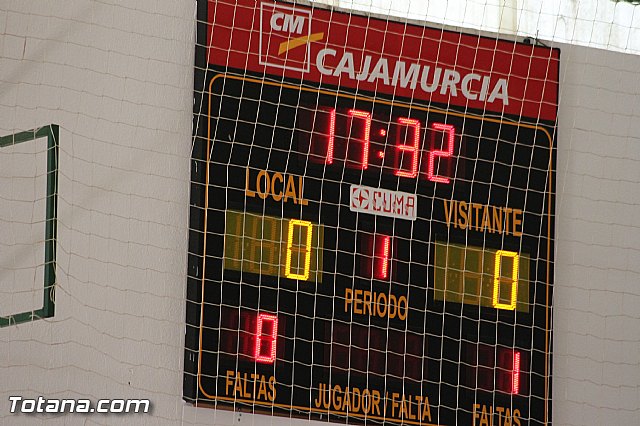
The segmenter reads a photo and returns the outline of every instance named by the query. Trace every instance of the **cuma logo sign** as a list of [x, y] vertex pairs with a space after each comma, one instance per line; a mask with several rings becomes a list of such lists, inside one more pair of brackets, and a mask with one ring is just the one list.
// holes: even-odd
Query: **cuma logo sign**
[[259, 61], [261, 65], [267, 65], [290, 70], [306, 72], [310, 71], [310, 43], [324, 39], [324, 33], [311, 33], [311, 12], [307, 10], [302, 10], [298, 8], [268, 3], [261, 3], [260, 57]]

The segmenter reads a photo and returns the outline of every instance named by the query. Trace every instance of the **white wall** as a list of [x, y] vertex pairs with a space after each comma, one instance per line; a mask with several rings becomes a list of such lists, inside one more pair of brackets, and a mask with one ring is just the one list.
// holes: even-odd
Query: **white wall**
[[[0, 6], [0, 136], [50, 123], [60, 124], [60, 164], [57, 297], [55, 318], [0, 329], [0, 419], [4, 425], [35, 424], [243, 424], [306, 425], [310, 422], [258, 417], [191, 408], [181, 400], [192, 95], [194, 10], [193, 0], [68, 0], [62, 1], [4, 0]], [[640, 95], [640, 57], [562, 45], [561, 96], [558, 163], [557, 244], [554, 325], [554, 425], [636, 424], [640, 411]], [[98, 415], [32, 416], [9, 414], [9, 394], [27, 397], [148, 398], [154, 402], [153, 414], [135, 417]]]
[[[175, 424], [181, 421], [183, 404], [181, 400], [187, 227], [188, 219], [194, 36], [194, 2], [190, 0], [147, 0], [125, 1], [71, 0], [57, 1], [7, 0], [0, 2], [0, 136], [52, 123], [60, 124], [60, 160], [58, 224], [58, 282], [55, 318], [0, 329], [0, 417], [5, 425], [34, 424]], [[154, 405], [153, 414], [134, 417], [95, 415], [85, 418], [79, 415], [45, 417], [9, 414], [9, 394], [27, 397], [150, 398]]]
[[578, 47], [562, 47], [561, 100], [559, 117], [557, 206], [556, 273], [554, 301], [554, 421], [560, 425], [637, 425], [640, 414], [640, 57]]
[[[508, 34], [600, 48], [635, 54], [640, 54], [640, 6], [620, 0], [452, 0], [444, 1], [386, 0], [338, 0], [337, 5], [364, 11], [438, 23], [465, 28], [472, 28], [504, 34]], [[327, 3], [327, 0], [314, 0], [319, 3]]]

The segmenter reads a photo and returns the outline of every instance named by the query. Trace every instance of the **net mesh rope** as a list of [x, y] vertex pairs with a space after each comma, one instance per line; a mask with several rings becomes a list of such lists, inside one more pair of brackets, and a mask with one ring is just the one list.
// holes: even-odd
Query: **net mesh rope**
[[[393, 1], [298, 1], [294, 9], [318, 16], [323, 30], [308, 32], [282, 8], [275, 24], [306, 40], [288, 43], [290, 72], [260, 54], [262, 1], [245, 8], [243, 0], [188, 3], [163, 0], [130, 4], [108, 0], [79, 0], [61, 3], [6, 2], [0, 9], [0, 374], [0, 420], [7, 424], [236, 424], [269, 425], [370, 424], [507, 424], [507, 407], [511, 424], [633, 424], [637, 422], [639, 300], [638, 193], [640, 7], [633, 1]], [[482, 93], [486, 68], [505, 66], [510, 96], [516, 75], [537, 70], [519, 50], [527, 43], [548, 54], [536, 57], [552, 65], [554, 48], [560, 49], [558, 122], [537, 118], [547, 104], [520, 103], [526, 95], [509, 98], [516, 110], [486, 110], [471, 98]], [[153, 410], [138, 416], [38, 412], [38, 398], [98, 399], [150, 399]], [[549, 256], [539, 245], [547, 236], [548, 152], [526, 150], [527, 141], [540, 146], [557, 141], [554, 245]], [[373, 188], [381, 197], [398, 196], [403, 203], [417, 201], [416, 218], [405, 208], [395, 218], [350, 204]], [[481, 65], [448, 66], [446, 55], [479, 59], [477, 35], [495, 45], [486, 54], [515, 53], [516, 60], [493, 60]], [[204, 6], [229, 5], [231, 13], [218, 16], [222, 37], [210, 38]], [[216, 50], [210, 61], [202, 60], [205, 47], [247, 40], [247, 47]], [[427, 45], [435, 56], [424, 82], [418, 53]], [[490, 73], [484, 100], [501, 101], [496, 74]], [[283, 40], [272, 39], [261, 46], [276, 59]], [[10, 412], [12, 395], [36, 402], [16, 405], [25, 415]], [[380, 57], [393, 50], [405, 50], [374, 71]], [[327, 74], [316, 78], [320, 45]], [[450, 184], [429, 179], [429, 154], [434, 152], [431, 178], [450, 178]], [[362, 150], [370, 114], [369, 157]], [[414, 154], [412, 132], [419, 126], [419, 154]], [[377, 43], [353, 49], [354, 40], [369, 38]], [[454, 134], [454, 152], [448, 157], [448, 135]], [[305, 51], [311, 45], [309, 61], [292, 53]], [[328, 161], [331, 135], [334, 139], [333, 163]], [[554, 290], [546, 297], [547, 270]], [[293, 9], [286, 1], [263, 2]], [[426, 27], [436, 33], [411, 37]], [[494, 47], [499, 39], [518, 43]], [[393, 79], [398, 61], [406, 66]]]
[[[439, 408], [477, 413], [492, 404], [458, 406], [458, 398], [440, 396], [456, 386], [473, 394], [476, 388], [506, 393], [506, 402], [531, 391], [530, 379], [545, 388], [549, 347], [534, 345], [534, 332], [515, 343], [515, 326], [506, 340], [499, 337], [500, 313], [487, 316], [482, 312], [502, 310], [529, 317], [529, 328], [542, 324], [541, 335], [550, 329], [550, 319], [534, 321], [531, 317], [549, 314], [549, 309], [533, 308], [543, 300], [536, 292], [544, 288], [528, 281], [537, 276], [538, 262], [541, 260], [527, 252], [538, 248], [524, 246], [512, 235], [520, 233], [522, 208], [508, 210], [510, 178], [503, 183], [486, 181], [506, 194], [504, 207], [469, 202], [474, 198], [473, 189], [468, 193], [469, 209], [458, 200], [434, 196], [419, 201], [451, 211], [444, 228], [475, 228], [507, 235], [488, 243], [478, 234], [463, 232], [450, 239], [448, 232], [417, 242], [414, 229], [442, 218], [422, 217], [394, 235], [394, 224], [404, 220], [386, 220], [365, 213], [336, 213], [351, 186], [371, 181], [369, 163], [376, 171], [377, 187], [420, 193], [419, 187], [434, 182], [473, 187], [473, 173], [455, 173], [462, 164], [478, 162], [478, 153], [461, 144], [483, 132], [484, 117], [497, 125], [498, 138], [513, 146], [522, 132], [526, 139], [543, 133], [534, 116], [523, 131], [512, 117], [492, 113], [468, 114], [480, 128], [466, 133], [467, 120], [448, 125], [448, 104], [431, 105], [418, 95], [394, 95], [395, 89], [380, 77], [380, 93], [349, 88], [341, 99], [334, 85], [327, 89], [307, 80], [283, 79], [281, 69], [304, 69], [306, 65], [295, 59], [270, 68], [269, 59], [260, 58], [266, 77], [241, 68], [250, 68], [251, 54], [229, 48], [226, 69], [204, 63], [203, 86], [196, 88], [196, 102], [203, 107], [196, 114], [197, 135], [194, 150], [204, 182], [201, 239], [207, 241], [194, 274], [200, 310], [192, 325], [198, 335], [195, 404], [217, 401], [220, 407], [266, 411], [312, 420], [326, 416], [378, 422], [404, 420], [421, 425], [447, 417]], [[471, 338], [441, 321], [440, 329], [425, 325], [426, 315], [438, 314], [457, 317], [459, 322], [493, 322], [493, 336]], [[296, 27], [295, 6], [284, 3], [270, 23], [313, 41], [312, 31]], [[268, 21], [240, 5], [233, 8], [233, 19], [220, 19], [220, 28], [233, 22], [261, 19], [253, 27], [264, 32]], [[528, 189], [548, 197], [550, 160], [535, 163], [531, 149], [524, 163], [542, 175], [542, 187]], [[392, 34], [395, 9], [364, 8]], [[290, 371], [278, 386], [286, 388], [291, 398], [283, 401], [272, 394], [268, 379], [283, 377], [277, 371]], [[362, 63], [351, 64], [343, 58], [344, 78], [367, 80]], [[347, 38], [375, 31], [355, 19], [345, 33]], [[504, 158], [496, 144], [492, 161], [513, 168], [516, 152]], [[233, 37], [248, 37], [243, 31], [224, 28], [225, 44], [234, 45]], [[270, 50], [257, 30], [248, 35], [250, 42]], [[424, 291], [421, 305], [409, 305], [409, 293]], [[302, 387], [308, 398], [317, 399], [302, 407], [296, 394]], [[303, 3], [302, 16], [327, 6]], [[386, 36], [376, 51], [360, 52], [374, 57], [384, 53]], [[489, 398], [513, 423], [513, 406], [505, 413], [501, 403]], [[544, 236], [547, 220], [528, 232]], [[422, 327], [406, 319], [421, 310]], [[367, 17], [359, 11], [338, 10], [335, 13]], [[200, 28], [213, 44], [217, 33]], [[553, 124], [546, 131], [547, 143], [552, 146]], [[315, 213], [305, 215], [306, 202], [315, 205]], [[326, 306], [341, 314], [324, 318]], [[376, 103], [385, 103], [392, 107], [380, 113]], [[416, 110], [423, 110], [421, 120], [409, 118]], [[328, 196], [327, 185], [335, 188], [338, 198]], [[450, 108], [464, 118], [465, 106]], [[528, 412], [518, 412], [518, 419], [530, 421]], [[395, 131], [396, 147], [385, 133]], [[324, 195], [306, 195], [310, 186]], [[429, 84], [415, 77], [412, 87]], [[411, 75], [395, 87], [411, 85]], [[470, 218], [456, 223], [458, 211]], [[516, 134], [500, 136], [503, 126]], [[372, 400], [365, 402], [360, 393], [366, 390]], [[222, 269], [207, 277], [207, 268]], [[351, 256], [349, 267], [338, 266]], [[308, 335], [299, 331], [302, 328], [313, 328]], [[425, 282], [414, 283], [412, 273]], [[549, 398], [544, 392], [531, 398]], [[329, 11], [328, 39], [332, 30]], [[438, 382], [452, 380], [440, 389]], [[427, 382], [433, 391], [419, 387]], [[454, 157], [452, 164], [439, 159]], [[393, 182], [385, 174], [399, 177]]]

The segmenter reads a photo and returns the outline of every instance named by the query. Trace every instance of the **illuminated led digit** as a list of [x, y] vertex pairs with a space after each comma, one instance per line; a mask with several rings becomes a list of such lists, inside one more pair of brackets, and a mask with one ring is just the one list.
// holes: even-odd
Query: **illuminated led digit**
[[[515, 252], [503, 250], [498, 250], [495, 256], [494, 281], [493, 291], [492, 306], [497, 309], [514, 310], [516, 307], [518, 287], [519, 255]], [[500, 299], [499, 295], [500, 291], [501, 273], [501, 265], [503, 257], [513, 258], [513, 265], [510, 278], [511, 284], [511, 295], [509, 304], [503, 303], [499, 303]]]
[[519, 394], [520, 390], [520, 365], [521, 355], [520, 351], [513, 351], [513, 361], [511, 391], [512, 394]]
[[329, 130], [327, 144], [327, 149], [326, 164], [333, 164], [334, 153], [335, 127], [336, 116], [336, 112], [335, 108], [331, 108], [329, 114]]
[[[394, 172], [395, 176], [414, 178], [418, 175], [418, 163], [419, 155], [418, 157], [420, 134], [420, 124], [419, 120], [402, 117], [398, 119], [399, 123], [413, 129], [409, 131], [412, 142], [408, 145], [400, 141], [401, 132], [398, 132], [398, 138], [396, 142], [396, 149], [398, 150], [397, 161], [397, 168]], [[411, 167], [409, 171], [402, 170], [402, 155], [407, 152], [411, 157], [411, 162], [410, 160]]]
[[350, 109], [347, 114], [354, 120], [357, 118], [364, 120], [364, 132], [363, 136], [361, 140], [363, 144], [362, 151], [363, 149], [361, 160], [361, 167], [363, 170], [368, 168], [369, 147], [370, 141], [371, 118], [371, 114], [365, 111]]
[[[390, 236], [386, 236], [376, 236], [375, 241], [374, 270], [374, 274], [375, 278], [380, 279], [388, 279], [389, 273], [390, 245]], [[375, 266], [377, 262], [377, 268]]]
[[429, 181], [444, 183], [450, 183], [450, 178], [439, 176], [434, 174], [435, 164], [435, 157], [443, 157], [447, 158], [453, 155], [455, 135], [455, 126], [442, 123], [433, 123], [432, 128], [435, 130], [444, 131], [446, 136], [445, 137], [447, 145], [446, 149], [442, 150], [433, 150], [428, 153], [428, 168], [427, 173]]
[[495, 367], [495, 377], [496, 389], [502, 392], [509, 393], [515, 395], [519, 395], [522, 387], [521, 384], [521, 372], [522, 360], [521, 351], [512, 349], [502, 348], [498, 348], [497, 353], [497, 357]]
[[[255, 351], [255, 361], [261, 363], [271, 364], [275, 361], [276, 355], [278, 320], [277, 316], [263, 313], [258, 315], [256, 328]], [[265, 323], [270, 324], [270, 330], [271, 331], [263, 335], [263, 330], [269, 326], [265, 327]]]
[[310, 161], [317, 163], [333, 164], [334, 160], [334, 146], [336, 125], [336, 109], [329, 107], [319, 107], [313, 115], [304, 115], [304, 120], [312, 120], [311, 131]]
[[[289, 222], [288, 231], [288, 238], [285, 265], [285, 276], [292, 279], [307, 280], [309, 276], [311, 260], [311, 251], [313, 227], [312, 223], [308, 221], [291, 219]], [[294, 249], [297, 252], [304, 252], [304, 266], [302, 274], [298, 274], [292, 273], [292, 257]], [[306, 228], [306, 243], [304, 248], [296, 247], [293, 246], [294, 231], [296, 227]]]

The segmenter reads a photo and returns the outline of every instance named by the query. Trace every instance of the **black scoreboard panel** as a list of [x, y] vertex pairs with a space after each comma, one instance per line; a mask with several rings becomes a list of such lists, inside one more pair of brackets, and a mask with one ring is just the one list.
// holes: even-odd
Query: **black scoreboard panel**
[[[208, 122], [194, 148], [185, 370], [185, 399], [227, 408], [355, 424], [546, 424], [550, 416], [550, 312], [553, 241], [553, 123], [530, 123], [402, 100], [356, 94], [330, 87], [316, 87], [220, 72], [208, 76]], [[368, 200], [376, 205], [376, 212], [352, 208], [362, 190], [377, 192]]]

